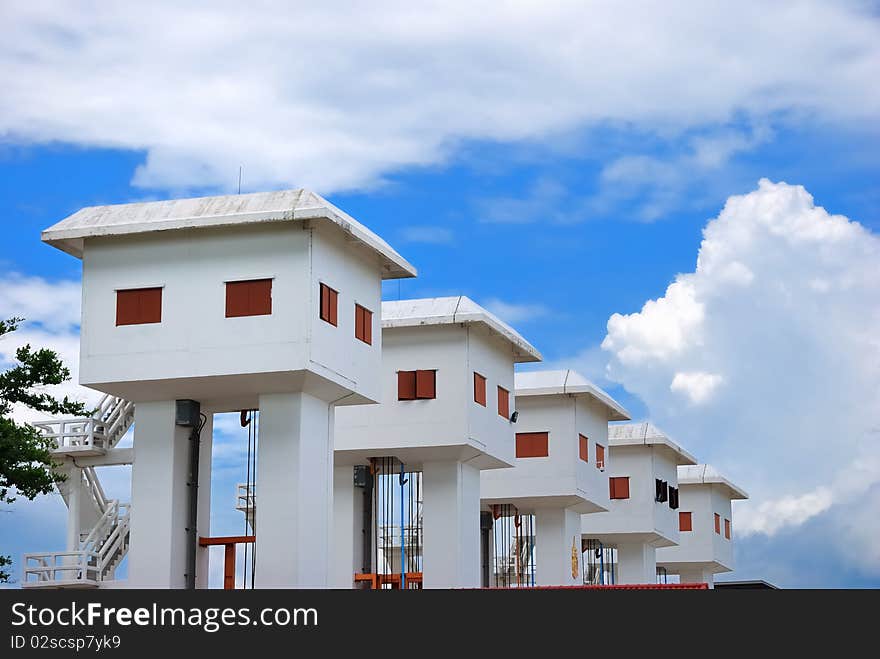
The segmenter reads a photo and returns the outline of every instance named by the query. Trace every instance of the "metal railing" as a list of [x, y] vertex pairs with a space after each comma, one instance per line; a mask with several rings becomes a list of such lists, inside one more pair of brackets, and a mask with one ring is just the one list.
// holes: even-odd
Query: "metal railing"
[[70, 449], [90, 449], [105, 450], [114, 447], [125, 434], [133, 422], [134, 410], [134, 403], [108, 394], [103, 397], [94, 413], [86, 417], [71, 417], [33, 423], [41, 432], [42, 436], [53, 441], [57, 450]]
[[256, 500], [255, 486], [252, 484], [248, 485], [247, 483], [238, 483], [236, 486], [236, 502], [235, 506], [237, 510], [243, 511], [248, 510], [252, 510], [255, 508]]
[[80, 582], [96, 582], [100, 580], [99, 565], [99, 558], [96, 553], [87, 551], [71, 551], [36, 554], [25, 554], [24, 578], [23, 583], [24, 587], [50, 584]]

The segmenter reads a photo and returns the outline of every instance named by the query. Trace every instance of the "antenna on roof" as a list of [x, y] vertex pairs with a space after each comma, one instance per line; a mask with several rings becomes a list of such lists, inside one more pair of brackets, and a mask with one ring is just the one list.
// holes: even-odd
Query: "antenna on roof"
[[238, 187], [238, 193], [240, 196], [241, 192], [242, 170], [242, 168], [241, 164], [239, 168]]

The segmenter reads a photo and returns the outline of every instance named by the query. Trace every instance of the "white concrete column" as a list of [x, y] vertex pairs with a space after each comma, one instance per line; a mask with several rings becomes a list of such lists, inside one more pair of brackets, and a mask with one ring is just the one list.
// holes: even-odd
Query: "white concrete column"
[[623, 584], [653, 584], [657, 583], [656, 570], [656, 548], [646, 543], [622, 543], [617, 546], [618, 565], [616, 579], [616, 583]]
[[333, 410], [328, 403], [305, 393], [260, 395], [259, 400], [260, 415], [257, 466], [258, 504], [260, 519], [257, 538], [255, 584], [257, 588], [327, 588], [331, 580], [330, 570], [333, 503]]
[[477, 468], [465, 463], [446, 461], [442, 462], [427, 462], [423, 464], [423, 570], [424, 588], [477, 588], [481, 586], [480, 571], [479, 523], [480, 501], [480, 473]]
[[537, 555], [536, 578], [537, 585], [546, 586], [565, 586], [582, 584], [582, 572], [580, 544], [581, 528], [581, 515], [567, 508], [538, 509], [535, 514], [536, 522], [536, 551]]
[[66, 471], [67, 479], [64, 485], [67, 489], [68, 497], [67, 496], [68, 513], [66, 551], [78, 551], [80, 543], [80, 534], [82, 530], [83, 486], [82, 469], [72, 465]]
[[186, 584], [187, 524], [187, 481], [190, 428], [175, 425], [175, 400], [155, 402], [137, 402], [135, 410], [134, 462], [132, 468], [131, 547], [128, 560], [128, 586], [138, 588], [184, 588]]
[[[212, 456], [213, 434], [213, 413], [202, 410], [207, 419], [201, 432], [200, 441], [197, 525], [197, 537], [210, 537], [211, 497]], [[196, 589], [207, 589], [208, 585], [210, 568], [209, 563], [209, 547], [198, 547], [196, 557]]]
[[364, 489], [354, 486], [354, 470], [352, 466], [339, 466], [334, 468], [334, 484], [333, 499], [334, 509], [333, 522], [334, 526], [333, 547], [332, 588], [350, 589], [354, 586], [353, 573], [361, 571], [363, 550], [362, 511]]
[[679, 572], [679, 579], [680, 583], [707, 583], [710, 589], [714, 589], [714, 573], [708, 569], [693, 568], [691, 569], [681, 569]]

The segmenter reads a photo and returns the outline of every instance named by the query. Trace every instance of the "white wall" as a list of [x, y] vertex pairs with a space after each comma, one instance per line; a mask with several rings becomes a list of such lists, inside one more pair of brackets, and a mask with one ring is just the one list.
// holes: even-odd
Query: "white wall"
[[[378, 376], [381, 366], [381, 280], [378, 275], [380, 266], [377, 258], [371, 258], [370, 253], [356, 247], [333, 227], [323, 225], [312, 230], [312, 257], [309, 289], [311, 296], [309, 312], [306, 316], [310, 319], [311, 361], [349, 379], [351, 389], [374, 401], [379, 401], [381, 394], [381, 382]], [[338, 323], [336, 327], [319, 318], [320, 283], [325, 283], [338, 292]], [[355, 304], [359, 304], [372, 312], [372, 345], [355, 338]]]
[[[424, 461], [463, 459], [482, 469], [512, 464], [514, 457], [514, 425], [497, 414], [497, 384], [513, 389], [513, 353], [505, 353], [502, 342], [458, 324], [385, 329], [382, 335], [383, 344], [381, 404], [338, 408], [337, 413], [336, 441], [337, 461], [341, 461], [341, 451], [365, 451], [373, 456], [396, 455], [415, 468]], [[398, 380], [397, 371], [436, 370], [436, 399], [398, 401]], [[487, 377], [487, 407], [482, 407], [473, 401], [473, 374], [475, 370]]]
[[[83, 314], [81, 334], [80, 382], [138, 400], [191, 397], [207, 404], [239, 395], [313, 388], [317, 396], [325, 394], [290, 374], [308, 368], [337, 385], [326, 397], [353, 390], [375, 401], [377, 384], [374, 377], [380, 358], [379, 333], [374, 325], [374, 344], [371, 348], [353, 336], [353, 298], [377, 312], [379, 305], [380, 274], [378, 261], [372, 269], [368, 260], [331, 229], [304, 230], [302, 226], [282, 222], [277, 225], [182, 231], [86, 240], [83, 258]], [[162, 323], [116, 327], [115, 321], [117, 289], [163, 286]], [[272, 278], [272, 315], [225, 318], [225, 281]], [[338, 329], [319, 320], [318, 279], [328, 278], [340, 292]], [[230, 377], [255, 374], [250, 381]], [[163, 383], [130, 385], [155, 379]], [[229, 410], [242, 404], [226, 401]], [[219, 411], [223, 404], [210, 405]]]
[[[667, 502], [655, 502], [655, 478], [666, 480], [670, 486], [677, 487], [677, 467], [670, 451], [654, 445], [644, 446], [616, 446], [611, 448], [609, 465], [605, 470], [609, 477], [628, 476], [630, 480], [630, 499], [611, 499], [609, 511], [589, 514], [582, 517], [582, 529], [585, 537], [603, 539], [608, 544], [613, 543], [612, 535], [627, 534], [637, 536], [628, 540], [641, 539], [658, 547], [678, 543], [678, 511], [670, 508]], [[620, 537], [619, 541], [624, 542], [627, 538]]]
[[[734, 566], [733, 560], [732, 541], [724, 538], [724, 519], [731, 519], [731, 504], [726, 488], [718, 484], [690, 484], [680, 486], [680, 512], [691, 512], [693, 531], [679, 533], [679, 546], [657, 549], [657, 561], [673, 573], [682, 569], [694, 569], [698, 566], [711, 566], [713, 572], [722, 572], [732, 570]], [[720, 535], [714, 532], [714, 516], [716, 512], [721, 516]]]
[[[607, 413], [603, 407], [582, 396], [554, 395], [550, 396], [519, 396], [515, 401], [520, 415], [515, 427], [515, 433], [549, 432], [548, 457], [517, 458], [514, 468], [484, 472], [481, 477], [481, 496], [484, 500], [491, 499], [494, 504], [503, 501], [513, 503], [525, 512], [533, 512], [536, 508], [555, 505], [574, 506], [577, 511], [584, 513], [608, 509], [609, 505], [607, 473], [597, 469], [595, 459], [595, 446], [597, 441], [606, 447], [606, 464], [608, 463], [607, 438]], [[579, 433], [588, 437], [589, 451], [589, 462], [582, 461], [579, 456]]]

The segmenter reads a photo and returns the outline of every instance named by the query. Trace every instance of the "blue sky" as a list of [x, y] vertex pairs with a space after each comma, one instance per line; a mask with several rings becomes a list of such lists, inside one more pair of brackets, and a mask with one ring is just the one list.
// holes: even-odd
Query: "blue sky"
[[[281, 60], [263, 59], [248, 35], [271, 24], [269, 45], [292, 27], [258, 12], [233, 27], [233, 9], [182, 15], [180, 21], [227, 20], [229, 42], [249, 45], [243, 59], [263, 68], [227, 70], [208, 55], [223, 45], [202, 34], [194, 46], [172, 32], [163, 53], [149, 36], [159, 28], [132, 8], [87, 17], [11, 10], [18, 36], [0, 51], [9, 101], [0, 103], [0, 216], [6, 229], [0, 252], [0, 312], [30, 315], [35, 337], [67, 346], [77, 327], [52, 327], [53, 304], [20, 301], [37, 277], [49, 288], [79, 279], [79, 261], [40, 243], [39, 232], [82, 206], [234, 191], [243, 165], [243, 192], [309, 185], [384, 237], [420, 270], [418, 279], [385, 283], [385, 299], [465, 294], [498, 312], [538, 347], [551, 365], [575, 367], [605, 387], [639, 419], [651, 419], [754, 495], [734, 510], [739, 578], [762, 578], [793, 586], [880, 586], [880, 525], [868, 515], [880, 502], [875, 391], [880, 375], [871, 330], [880, 327], [876, 256], [880, 218], [876, 72], [880, 63], [880, 30], [874, 5], [803, 3], [765, 13], [748, 2], [738, 11], [669, 7], [669, 15], [639, 22], [634, 11], [603, 17], [618, 24], [620, 40], [638, 39], [657, 57], [637, 56], [613, 40], [595, 52], [608, 36], [566, 31], [579, 9], [535, 6], [499, 21], [511, 31], [508, 38], [481, 22], [466, 29], [440, 8], [430, 22], [391, 3], [374, 41], [358, 34], [356, 17], [340, 21], [340, 52], [326, 58], [326, 77], [311, 77], [309, 59], [286, 49]], [[2, 520], [4, 553], [60, 549], [64, 539], [62, 505], [46, 503], [18, 505]], [[231, 507], [243, 435], [232, 430], [214, 433], [223, 450], [216, 461], [214, 533], [238, 533], [243, 522]], [[545, 31], [557, 40], [526, 53], [513, 37]], [[703, 36], [682, 38], [674, 18], [687, 15]], [[836, 466], [820, 458], [826, 443], [835, 443]], [[409, 61], [403, 57], [420, 37], [429, 44]], [[316, 23], [338, 17], [316, 8], [309, 14]], [[160, 3], [159, 17], [174, 16], [175, 8]], [[136, 71], [143, 85], [131, 85], [126, 70]], [[789, 470], [781, 477], [776, 466], [791, 457]], [[494, 58], [485, 41], [507, 56]], [[42, 43], [45, 55], [27, 56]]]

